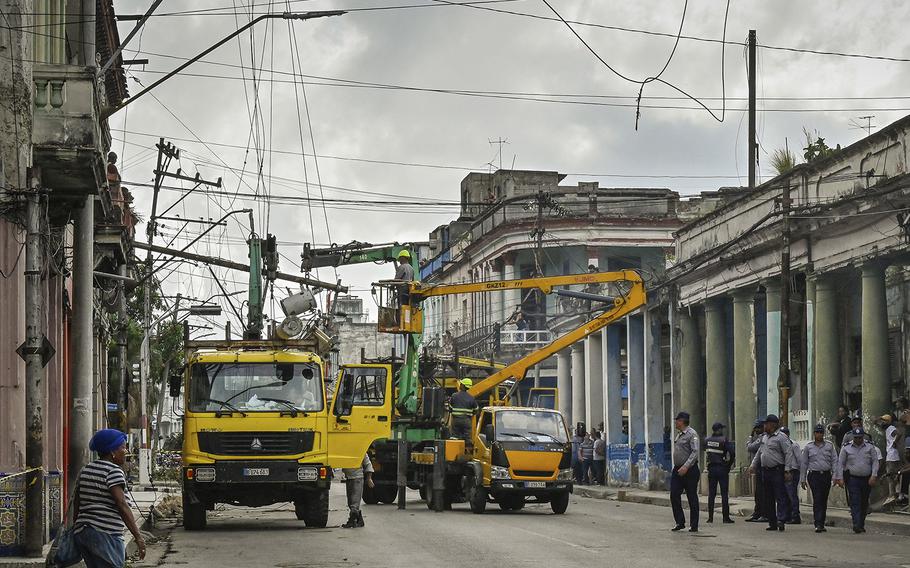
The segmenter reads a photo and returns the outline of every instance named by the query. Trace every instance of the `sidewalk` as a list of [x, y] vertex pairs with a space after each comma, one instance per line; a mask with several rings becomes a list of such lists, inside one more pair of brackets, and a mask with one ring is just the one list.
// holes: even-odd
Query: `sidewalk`
[[[150, 509], [173, 490], [166, 487], [157, 487], [157, 491], [149, 490], [133, 490], [127, 497], [132, 497], [133, 502], [131, 508], [141, 531], [145, 532], [149, 516]], [[0, 557], [0, 568], [32, 568], [46, 565], [47, 558], [51, 544], [46, 544], [41, 557]], [[128, 558], [134, 554], [137, 550], [132, 534], [127, 531], [124, 536]], [[81, 562], [74, 566], [84, 568], [85, 564]]]
[[[573, 494], [583, 497], [670, 507], [669, 491], [649, 491], [628, 487], [624, 488], [596, 486], [583, 486], [575, 485]], [[872, 532], [910, 536], [910, 515], [902, 513], [888, 513], [874, 512], [866, 519], [866, 528]], [[826, 526], [852, 529], [852, 522], [849, 510], [828, 507]], [[754, 501], [750, 496], [748, 499], [738, 498], [730, 498], [731, 515], [743, 521], [753, 513]], [[804, 524], [812, 525], [812, 506], [801, 505], [801, 516]], [[699, 495], [700, 507], [701, 511], [707, 512], [707, 496]], [[716, 504], [715, 523], [721, 520], [719, 496]], [[687, 507], [684, 499], [683, 505]]]

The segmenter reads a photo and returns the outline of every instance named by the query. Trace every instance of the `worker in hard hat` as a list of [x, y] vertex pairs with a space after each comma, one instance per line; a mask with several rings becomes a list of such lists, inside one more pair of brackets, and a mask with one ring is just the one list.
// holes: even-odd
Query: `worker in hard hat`
[[402, 282], [398, 287], [398, 310], [396, 310], [396, 319], [400, 318], [401, 307], [410, 303], [408, 282], [409, 283], [415, 280], [414, 270], [411, 264], [411, 253], [407, 250], [401, 250], [398, 256], [396, 270], [394, 280]]
[[468, 391], [473, 385], [473, 381], [469, 378], [460, 379], [460, 388], [450, 399], [452, 437], [470, 441], [473, 414], [478, 407], [477, 401]]

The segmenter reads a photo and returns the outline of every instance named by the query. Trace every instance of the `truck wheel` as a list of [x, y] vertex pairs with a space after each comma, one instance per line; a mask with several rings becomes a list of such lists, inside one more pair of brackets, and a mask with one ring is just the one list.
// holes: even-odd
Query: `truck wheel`
[[329, 489], [309, 493], [303, 501], [303, 510], [301, 515], [295, 501], [295, 512], [297, 512], [298, 519], [302, 519], [307, 527], [314, 528], [325, 528], [327, 525], [329, 510]]
[[558, 493], [552, 497], [550, 503], [552, 511], [556, 514], [564, 514], [568, 507], [570, 495], [568, 491]]
[[371, 505], [376, 505], [379, 501], [379, 499], [375, 488], [371, 488], [364, 484], [362, 496], [364, 503]]
[[207, 522], [206, 515], [205, 504], [201, 502], [191, 503], [185, 492], [183, 498], [183, 519], [184, 529], [188, 531], [194, 531], [203, 530], [206, 526]]
[[469, 493], [469, 501], [472, 512], [476, 514], [482, 514], [485, 510], [487, 502], [487, 492], [485, 488], [481, 486], [474, 486]]
[[398, 487], [394, 485], [378, 485], [373, 489], [377, 497], [378, 501], [384, 504], [393, 504], [396, 500], [398, 491]]

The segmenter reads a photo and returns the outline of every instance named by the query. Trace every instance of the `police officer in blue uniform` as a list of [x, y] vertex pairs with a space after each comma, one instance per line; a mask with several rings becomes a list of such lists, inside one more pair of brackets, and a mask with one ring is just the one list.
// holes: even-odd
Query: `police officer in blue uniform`
[[793, 455], [790, 448], [790, 440], [780, 430], [780, 421], [776, 415], [770, 414], [765, 419], [765, 432], [762, 436], [760, 446], [752, 462], [750, 470], [754, 470], [761, 467], [764, 484], [765, 504], [764, 512], [768, 518], [769, 526], [766, 530], [783, 532], [785, 528], [785, 522], [789, 514], [785, 483], [790, 477], [790, 471], [798, 468], [793, 461]]
[[722, 507], [723, 523], [735, 523], [730, 515], [729, 498], [729, 475], [730, 469], [735, 459], [734, 445], [725, 436], [725, 425], [717, 421], [712, 427], [712, 435], [705, 440], [707, 466], [708, 470], [708, 523], [713, 523], [713, 516], [718, 485], [720, 489]]

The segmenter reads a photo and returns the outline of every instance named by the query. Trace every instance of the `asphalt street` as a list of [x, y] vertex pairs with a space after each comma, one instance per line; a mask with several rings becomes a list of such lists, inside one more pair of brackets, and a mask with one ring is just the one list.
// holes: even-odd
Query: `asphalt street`
[[548, 505], [530, 505], [520, 512], [502, 512], [493, 504], [484, 515], [473, 515], [465, 504], [456, 504], [451, 512], [431, 513], [413, 491], [409, 493], [408, 509], [400, 512], [395, 505], [364, 506], [365, 529], [344, 529], [339, 526], [347, 519], [342, 485], [335, 485], [328, 529], [307, 529], [295, 517], [290, 505], [253, 509], [226, 507], [210, 515], [205, 532], [185, 532], [181, 526], [166, 527], [161, 541], [151, 547], [148, 559], [133, 566], [177, 566], [232, 567], [269, 566], [283, 568], [362, 566], [373, 568], [427, 566], [516, 568], [530, 566], [552, 567], [601, 565], [619, 567], [691, 566], [784, 567], [910, 567], [910, 543], [906, 537], [868, 533], [858, 536], [847, 530], [832, 528], [826, 533], [815, 535], [811, 525], [790, 526], [785, 533], [767, 533], [762, 525], [747, 523], [703, 525], [700, 533], [670, 533], [673, 523], [669, 508], [574, 497], [565, 516], [552, 515]]

